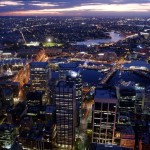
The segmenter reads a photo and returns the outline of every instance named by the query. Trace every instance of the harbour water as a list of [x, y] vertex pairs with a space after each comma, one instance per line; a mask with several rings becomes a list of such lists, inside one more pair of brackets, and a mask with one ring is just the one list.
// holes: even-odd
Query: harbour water
[[138, 75], [131, 71], [124, 71], [120, 73], [118, 70], [114, 75], [108, 82], [108, 84], [113, 85], [117, 85], [119, 82], [124, 81], [128, 82], [131, 81], [135, 83], [138, 83], [144, 86], [148, 86], [150, 83], [150, 82], [149, 78], [148, 78], [141, 76]]
[[[150, 80], [148, 78], [140, 76], [131, 71], [124, 71], [120, 73], [121, 72], [117, 71], [116, 72], [112, 77], [112, 79], [111, 77], [109, 81], [108, 79], [108, 84], [113, 86], [118, 84], [118, 83], [122, 81], [126, 81], [126, 82], [130, 81], [141, 84], [145, 86], [148, 86], [150, 84]], [[81, 69], [82, 76], [83, 82], [84, 83], [89, 83], [91, 85], [98, 85], [100, 81], [98, 80], [104, 77], [105, 75], [106, 74], [97, 71], [97, 70]], [[58, 72], [52, 72], [52, 77], [56, 79], [58, 79]]]
[[101, 43], [107, 43], [114, 42], [114, 43], [124, 38], [124, 36], [120, 35], [120, 34], [113, 31], [109, 32], [108, 32], [111, 38], [109, 39], [94, 39], [93, 41], [93, 39], [80, 42], [77, 42], [77, 45], [87, 45], [88, 46], [93, 45], [97, 45]]

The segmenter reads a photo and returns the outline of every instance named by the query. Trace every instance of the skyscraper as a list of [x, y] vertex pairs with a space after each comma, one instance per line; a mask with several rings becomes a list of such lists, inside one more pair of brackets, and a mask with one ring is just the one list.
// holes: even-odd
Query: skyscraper
[[117, 91], [118, 105], [118, 109], [120, 113], [129, 112], [134, 112], [135, 108], [136, 92], [134, 88], [135, 87], [129, 86], [119, 85], [121, 86], [117, 87]]
[[94, 99], [93, 116], [93, 131], [92, 142], [97, 143], [98, 143], [109, 144], [107, 143], [113, 144], [114, 140], [114, 136], [115, 126], [116, 118], [117, 100], [115, 94], [113, 94], [110, 90], [105, 87], [99, 87], [101, 88], [96, 88], [95, 93]]
[[39, 91], [44, 91], [46, 96], [48, 95], [48, 82], [50, 78], [50, 71], [49, 64], [46, 62], [33, 62], [31, 63], [30, 64], [30, 80], [33, 90], [34, 91], [41, 90]]
[[75, 116], [76, 112], [76, 107], [75, 90], [75, 84], [72, 82], [59, 81], [56, 87], [55, 92], [56, 111], [56, 129], [57, 133], [56, 138], [56, 143], [57, 143], [59, 147], [63, 148], [72, 149], [73, 147], [74, 142], [75, 138], [75, 124], [76, 120]]
[[28, 92], [26, 98], [27, 96], [27, 102], [28, 112], [28, 116], [29, 114], [32, 115], [37, 115], [39, 113], [42, 106], [42, 104], [44, 104], [45, 103], [44, 94], [42, 91], [36, 91], [34, 92]]
[[80, 113], [81, 108], [82, 98], [82, 77], [80, 73], [78, 72], [73, 71], [69, 71], [69, 72], [66, 78], [66, 82], [71, 82], [75, 83], [75, 85], [76, 89], [75, 87], [76, 95], [76, 111], [77, 109], [76, 114], [76, 125], [78, 126], [80, 122], [81, 112]]
[[150, 86], [148, 86], [145, 90], [145, 97], [143, 103], [142, 101], [142, 105], [143, 113], [146, 114], [150, 114]]
[[59, 79], [61, 80], [65, 80], [67, 82], [71, 82], [75, 83], [76, 87], [75, 85], [76, 89], [75, 88], [76, 92], [76, 110], [77, 108], [76, 115], [76, 125], [78, 126], [80, 122], [80, 120], [81, 112], [80, 114], [82, 99], [82, 74], [80, 72], [79, 68], [77, 68], [77, 64], [73, 63], [68, 63], [64, 64], [60, 64], [59, 67]]

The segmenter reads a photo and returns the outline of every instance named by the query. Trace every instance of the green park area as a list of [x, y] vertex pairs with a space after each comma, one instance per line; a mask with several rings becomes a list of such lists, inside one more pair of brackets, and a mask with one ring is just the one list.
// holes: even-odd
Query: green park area
[[59, 43], [49, 42], [45, 42], [43, 43], [42, 43], [44, 47], [52, 47], [56, 46], [60, 47], [64, 44]]

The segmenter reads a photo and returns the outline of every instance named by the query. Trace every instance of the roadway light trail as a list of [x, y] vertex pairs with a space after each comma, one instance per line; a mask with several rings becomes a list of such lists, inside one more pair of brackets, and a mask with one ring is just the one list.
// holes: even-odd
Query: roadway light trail
[[[15, 77], [14, 76], [13, 82], [19, 82], [20, 84], [20, 88], [19, 95], [18, 97], [19, 101], [23, 99], [23, 85], [28, 83], [29, 81], [30, 71], [29, 67], [29, 63], [27, 63], [24, 68], [21, 69]], [[49, 59], [48, 58], [45, 53], [45, 50], [44, 49], [40, 49], [38, 53], [33, 61], [41, 62], [45, 62]]]

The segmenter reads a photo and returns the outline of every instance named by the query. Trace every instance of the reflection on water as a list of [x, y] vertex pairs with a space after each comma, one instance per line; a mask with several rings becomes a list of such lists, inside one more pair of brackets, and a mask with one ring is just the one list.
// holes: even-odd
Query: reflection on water
[[81, 42], [77, 42], [77, 45], [88, 45], [86, 46], [91, 45], [98, 45], [99, 43], [103, 43], [116, 42], [124, 38], [124, 37], [119, 34], [112, 31], [113, 32], [107, 32], [110, 34], [111, 38], [109, 39], [101, 39], [89, 40]]
[[[131, 81], [137, 83], [143, 84], [147, 86], [150, 84], [150, 80], [148, 78], [144, 78], [130, 71], [125, 71], [121, 73], [121, 76], [119, 71], [117, 71], [114, 75], [108, 82], [108, 84], [113, 85], [113, 86], [117, 84], [118, 84], [118, 82], [122, 80], [128, 82], [126, 81]], [[83, 82], [86, 82], [93, 85], [97, 85], [99, 83], [99, 79], [103, 78], [106, 75], [102, 73], [97, 71], [98, 70], [84, 70], [82, 69], [81, 71], [83, 79]], [[52, 72], [52, 77], [56, 79], [58, 79], [58, 72]]]
[[[97, 85], [98, 83], [99, 78], [103, 78], [104, 76], [104, 74], [100, 72], [99, 72], [96, 70], [87, 70], [89, 69], [85, 70], [86, 69], [81, 69], [81, 71], [83, 82], [85, 82], [89, 83], [93, 85]], [[59, 77], [58, 73], [59, 72], [52, 72], [52, 78], [58, 79], [58, 75]]]
[[139, 83], [143, 85], [148, 86], [150, 84], [150, 80], [149, 79], [145, 77], [143, 79], [143, 77], [136, 74], [131, 71], [125, 71], [121, 72], [121, 76], [119, 71], [118, 70], [114, 75], [109, 81], [108, 84], [113, 85], [119, 84], [117, 83], [122, 80], [127, 82], [130, 81], [137, 83]]

